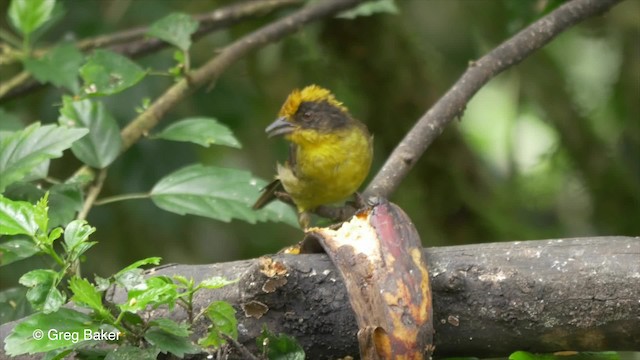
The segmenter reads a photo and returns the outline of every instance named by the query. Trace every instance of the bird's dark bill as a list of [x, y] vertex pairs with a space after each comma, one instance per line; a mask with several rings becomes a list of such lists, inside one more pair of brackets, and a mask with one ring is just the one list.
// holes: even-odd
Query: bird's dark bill
[[268, 126], [265, 130], [269, 138], [270, 137], [291, 133], [295, 129], [295, 125], [288, 121], [284, 117], [280, 117]]

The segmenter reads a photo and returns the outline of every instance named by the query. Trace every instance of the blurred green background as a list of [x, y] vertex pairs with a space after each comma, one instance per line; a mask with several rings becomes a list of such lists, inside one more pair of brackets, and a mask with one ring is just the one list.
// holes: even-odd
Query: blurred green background
[[[610, 13], [588, 20], [564, 33], [546, 47], [491, 81], [474, 97], [460, 120], [454, 123], [434, 142], [391, 199], [411, 216], [426, 246], [583, 236], [640, 235], [640, 1], [628, 0], [614, 7]], [[263, 130], [274, 118], [290, 90], [314, 83], [330, 88], [375, 135], [374, 174], [410, 127], [458, 78], [470, 63], [545, 13], [546, 0], [398, 0], [398, 15], [382, 14], [352, 19], [332, 19], [306, 26], [297, 33], [247, 56], [224, 73], [210, 91], [200, 89], [166, 116], [158, 130], [177, 120], [193, 116], [212, 116], [231, 127], [244, 147], [240, 150], [220, 147], [202, 148], [192, 144], [143, 139], [111, 165], [101, 197], [148, 191], [162, 176], [194, 162], [249, 170], [267, 180], [274, 174], [276, 162], [286, 158], [286, 144], [280, 139], [267, 139]], [[82, 274], [107, 276], [136, 259], [160, 255], [165, 263], [208, 263], [250, 258], [273, 252], [302, 238], [302, 232], [284, 224], [249, 224], [238, 221], [225, 223], [193, 216], [178, 216], [155, 207], [150, 200], [135, 200], [94, 207], [87, 220], [98, 229], [92, 239], [100, 243], [88, 253]], [[42, 40], [80, 39], [147, 25], [175, 10], [192, 14], [207, 12], [229, 1], [127, 0], [66, 0], [64, 20], [52, 27]], [[62, 92], [50, 86], [0, 104], [1, 124], [57, 123]], [[209, 35], [193, 44], [191, 66], [198, 67], [235, 39], [292, 11], [290, 7]], [[166, 76], [148, 76], [140, 85], [104, 100], [122, 127], [136, 116], [135, 108], [147, 97], [156, 98], [174, 81]], [[15, 286], [20, 275], [40, 262], [31, 259], [1, 269], [1, 287]], [[52, 161], [52, 176], [66, 179], [82, 164], [68, 151], [62, 159]], [[171, 48], [135, 60], [144, 66], [164, 71], [173, 65]], [[20, 64], [0, 67], [2, 81], [21, 71]], [[1, 2], [0, 11], [6, 15], [8, 2]], [[3, 15], [2, 28], [9, 28]]]

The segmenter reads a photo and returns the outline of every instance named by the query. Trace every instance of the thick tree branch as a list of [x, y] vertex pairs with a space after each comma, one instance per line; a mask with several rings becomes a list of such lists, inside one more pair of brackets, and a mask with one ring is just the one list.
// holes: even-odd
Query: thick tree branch
[[[640, 344], [637, 340], [640, 327], [640, 238], [622, 237], [582, 238], [498, 243], [432, 248], [425, 249], [433, 294], [435, 357], [463, 356], [490, 357], [505, 356], [516, 350], [529, 350], [542, 353], [564, 350], [629, 350], [640, 351]], [[196, 266], [172, 265], [150, 271], [154, 275], [180, 275], [200, 281], [213, 276], [223, 276], [231, 279], [240, 278], [239, 282], [221, 289], [197, 292], [193, 311], [197, 313], [212, 301], [227, 300], [238, 310], [240, 342], [255, 352], [255, 339], [265, 324], [271, 331], [291, 334], [301, 343], [310, 359], [335, 358], [358, 354], [356, 334], [358, 330], [342, 278], [326, 254], [309, 255], [278, 255], [243, 261]], [[150, 317], [167, 316], [177, 319], [187, 319], [187, 314], [181, 310], [170, 312], [160, 309], [149, 312]], [[196, 338], [206, 332], [208, 323], [202, 317], [195, 325]], [[0, 341], [7, 335], [16, 322], [0, 326]], [[282, 270], [276, 273], [265, 271], [265, 263]], [[116, 291], [115, 298], [122, 300], [125, 294]], [[0, 360], [8, 359], [0, 349]]]
[[491, 79], [503, 71], [520, 62], [564, 31], [584, 19], [604, 13], [621, 0], [574, 0], [566, 3], [520, 32], [478, 60], [471, 63], [466, 72], [434, 106], [422, 116], [399, 144], [364, 192], [364, 197], [379, 196], [387, 198], [392, 194], [426, 149], [454, 118], [461, 117], [466, 105], [476, 92]]

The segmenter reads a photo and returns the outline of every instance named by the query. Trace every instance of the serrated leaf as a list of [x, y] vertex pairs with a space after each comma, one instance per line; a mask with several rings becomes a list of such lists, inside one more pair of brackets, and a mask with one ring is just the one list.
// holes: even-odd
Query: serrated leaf
[[166, 318], [158, 318], [152, 321], [148, 324], [152, 327], [156, 327], [166, 332], [176, 336], [183, 337], [187, 337], [190, 335], [189, 326], [185, 323], [180, 324], [170, 319]]
[[305, 354], [303, 349], [295, 339], [285, 334], [276, 335], [269, 332], [266, 328], [263, 328], [261, 335], [256, 340], [258, 348], [262, 348], [264, 343], [266, 345], [266, 353], [269, 360], [305, 360]]
[[4, 191], [6, 186], [22, 178], [45, 160], [62, 156], [62, 151], [71, 147], [72, 143], [87, 134], [88, 129], [70, 129], [53, 125], [40, 126], [40, 123], [35, 123], [21, 131], [10, 133], [2, 133], [0, 136], [0, 192]]
[[80, 74], [83, 79], [85, 92], [89, 95], [102, 96], [116, 94], [138, 83], [146, 74], [142, 68], [134, 62], [123, 56], [113, 52], [105, 50], [96, 50], [87, 61], [80, 69]]
[[28, 58], [24, 60], [25, 69], [29, 72], [41, 83], [50, 83], [58, 87], [63, 87], [74, 93], [79, 92], [78, 75], [78, 70], [83, 61], [83, 54], [71, 43], [64, 43], [56, 47], [38, 59]]
[[[285, 215], [281, 213], [275, 214], [273, 207], [265, 211], [254, 211], [251, 207], [265, 182], [252, 177], [249, 172], [234, 169], [211, 167], [206, 167], [198, 164], [183, 168], [163, 178], [155, 185], [150, 194], [154, 203], [162, 209], [182, 215], [189, 214], [207, 217], [227, 222], [234, 218], [244, 220], [251, 223], [268, 220], [279, 221], [286, 221]], [[295, 218], [292, 214], [294, 223]]]
[[40, 198], [36, 203], [34, 209], [34, 219], [39, 228], [42, 232], [47, 233], [49, 219], [48, 214], [48, 199], [50, 193], [46, 192], [43, 197]]
[[35, 235], [38, 229], [38, 226], [35, 219], [35, 206], [30, 203], [23, 201], [14, 201], [5, 197], [0, 194], [0, 235], [18, 235], [22, 234], [31, 236]]
[[216, 119], [210, 118], [199, 117], [181, 120], [169, 126], [159, 133], [152, 137], [157, 138], [176, 141], [192, 142], [208, 148], [210, 144], [218, 145], [223, 145], [241, 149], [241, 144], [233, 135], [232, 131], [226, 126], [220, 123]]
[[102, 296], [95, 286], [85, 279], [74, 276], [69, 280], [69, 287], [73, 294], [71, 300], [77, 304], [91, 309], [97, 313], [101, 318], [114, 320], [109, 312], [102, 303]]
[[201, 339], [199, 343], [204, 346], [209, 346], [218, 347], [227, 342], [220, 334], [220, 332], [234, 339], [238, 338], [237, 321], [235, 314], [236, 312], [230, 304], [224, 301], [215, 301], [209, 305], [206, 311], [207, 317], [211, 320], [212, 324], [207, 337]]
[[[63, 226], [67, 224], [75, 218], [76, 213], [80, 210], [83, 203], [83, 194], [78, 184], [55, 184], [48, 189], [49, 197], [49, 217], [48, 230], [58, 226]], [[8, 197], [34, 203], [44, 196], [46, 191], [35, 184], [22, 181], [9, 185], [5, 193]]]
[[364, 3], [358, 6], [353, 9], [345, 11], [341, 13], [336, 16], [338, 18], [349, 19], [353, 19], [357, 17], [366, 17], [381, 13], [392, 14], [397, 14], [399, 10], [396, 5], [394, 0], [376, 0]]
[[151, 347], [143, 349], [139, 347], [135, 346], [127, 345], [122, 345], [110, 350], [104, 359], [105, 360], [156, 360], [160, 350], [155, 347]]
[[204, 280], [198, 284], [198, 287], [202, 288], [211, 289], [216, 289], [235, 283], [239, 281], [239, 279], [231, 280], [229, 280], [223, 277], [215, 276], [217, 277], [212, 277]]
[[12, 0], [8, 13], [10, 19], [14, 27], [19, 30], [22, 34], [27, 35], [33, 32], [47, 21], [49, 20], [55, 4], [55, 0]]
[[96, 229], [87, 224], [86, 220], [75, 220], [70, 223], [66, 226], [64, 233], [64, 242], [65, 248], [68, 253], [74, 252], [81, 243], [85, 243], [88, 241], [88, 237], [95, 232]]
[[150, 257], [136, 261], [119, 271], [113, 276], [115, 277], [121, 275], [132, 270], [137, 269], [142, 266], [147, 265], [157, 265], [161, 262], [161, 257]]
[[[61, 308], [56, 312], [49, 314], [38, 313], [30, 316], [24, 319], [17, 324], [5, 340], [5, 350], [8, 355], [14, 356], [24, 354], [31, 354], [50, 351], [58, 349], [77, 345], [79, 341], [83, 341], [83, 334], [86, 328], [93, 331], [99, 330], [98, 324], [92, 322], [89, 316], [71, 309]], [[66, 332], [77, 335], [77, 341], [71, 337], [66, 338], [54, 335]], [[34, 336], [42, 335], [41, 339], [35, 339]], [[53, 333], [48, 332], [53, 329]]]
[[183, 13], [172, 13], [159, 20], [152, 23], [147, 32], [147, 35], [156, 37], [177, 47], [184, 51], [187, 51], [191, 45], [191, 35], [198, 29], [198, 22], [188, 15]]
[[80, 127], [89, 129], [89, 134], [72, 145], [72, 151], [76, 157], [88, 165], [95, 168], [104, 168], [113, 162], [120, 152], [122, 141], [121, 142], [120, 130], [116, 121], [101, 102], [92, 101], [88, 99], [76, 101], [71, 97], [63, 96], [63, 106], [60, 110], [59, 124], [71, 127]]
[[40, 252], [38, 248], [32, 240], [17, 238], [1, 243], [0, 244], [0, 266], [8, 265], [13, 262], [28, 258]]
[[168, 305], [170, 309], [172, 308], [179, 295], [176, 284], [169, 278], [162, 276], [157, 276], [146, 279], [144, 285], [133, 288], [128, 291], [128, 299], [127, 303], [118, 305], [121, 310], [135, 313], [139, 311], [144, 310], [147, 306], [151, 306], [155, 308], [160, 305]]
[[23, 287], [14, 287], [12, 288], [8, 288], [0, 291], [0, 324], [4, 324], [8, 322], [20, 319], [34, 312], [26, 298], [26, 293], [27, 289]]
[[58, 280], [58, 273], [51, 270], [37, 269], [26, 273], [19, 279], [19, 283], [30, 288], [27, 292], [27, 299], [34, 308], [46, 314], [55, 312], [64, 304], [66, 297], [56, 288]]
[[153, 327], [146, 332], [144, 336], [147, 341], [159, 349], [163, 353], [169, 352], [175, 355], [179, 358], [184, 358], [184, 354], [194, 354], [202, 351], [200, 348], [192, 343], [188, 337], [183, 337], [174, 335], [156, 327]]

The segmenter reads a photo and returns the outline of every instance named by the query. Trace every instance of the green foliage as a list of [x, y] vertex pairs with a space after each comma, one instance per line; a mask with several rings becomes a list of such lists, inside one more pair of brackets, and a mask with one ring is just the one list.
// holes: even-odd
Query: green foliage
[[571, 351], [549, 354], [536, 354], [524, 351], [518, 351], [513, 353], [509, 356], [509, 360], [620, 360], [620, 353], [612, 351], [606, 352], [571, 352]]
[[208, 147], [213, 144], [216, 145], [222, 145], [237, 148], [241, 148], [241, 144], [235, 137], [230, 129], [213, 118], [208, 118], [201, 117], [185, 119], [172, 124], [153, 136], [155, 138], [177, 141], [192, 142], [200, 145], [204, 147]]
[[196, 164], [181, 169], [164, 177], [151, 190], [150, 195], [155, 204], [162, 209], [182, 215], [191, 214], [208, 217], [223, 221], [229, 221], [233, 218], [240, 219], [252, 223], [259, 221], [284, 221], [295, 227], [296, 221], [290, 208], [281, 206], [283, 204], [273, 203], [259, 211], [252, 210], [251, 206], [262, 187], [267, 183], [254, 177], [248, 172], [240, 170], [214, 167], [208, 167]]
[[[95, 284], [74, 274], [74, 266], [88, 249], [96, 243], [89, 240], [95, 229], [82, 220], [71, 221], [64, 230], [56, 228], [47, 233], [49, 221], [48, 214], [48, 193], [34, 205], [26, 202], [14, 201], [0, 196], [1, 219], [0, 235], [21, 235], [30, 237], [35, 250], [50, 255], [59, 265], [60, 270], [38, 269], [29, 271], [20, 278], [19, 283], [27, 287], [26, 298], [37, 313], [21, 321], [8, 336], [5, 342], [5, 351], [11, 355], [30, 354], [53, 351], [62, 356], [73, 350], [85, 349], [99, 342], [114, 342], [124, 345], [117, 358], [149, 358], [160, 353], [170, 353], [178, 357], [202, 351], [200, 347], [190, 340], [191, 327], [196, 319], [193, 315], [193, 297], [198, 290], [219, 288], [234, 283], [218, 276], [196, 284], [193, 280], [182, 277], [171, 278], [164, 276], [143, 277], [141, 266], [160, 263], [160, 258], [152, 257], [136, 261], [107, 279], [97, 277]], [[216, 334], [224, 333], [237, 339], [237, 322], [233, 308], [228, 303], [216, 301], [206, 310]], [[177, 303], [189, 313], [189, 322], [179, 323], [169, 319], [159, 318], [149, 321], [136, 314], [148, 309], [166, 305], [170, 311]], [[107, 303], [104, 299], [104, 292], [113, 285], [123, 286], [127, 291], [127, 298], [121, 303]], [[67, 299], [67, 293], [71, 293], [71, 300], [78, 306], [89, 310], [88, 314], [62, 307]], [[8, 246], [12, 258], [31, 255], [35, 252], [16, 251], [19, 246]], [[57, 254], [52, 244], [63, 235], [62, 254]], [[130, 345], [137, 345], [144, 340], [150, 347], [146, 350], [134, 350]], [[206, 346], [220, 347], [224, 341], [215, 343], [200, 341]], [[0, 294], [0, 298], [11, 299], [16, 298], [8, 292]], [[62, 286], [64, 278], [68, 278], [68, 288]]]
[[27, 289], [23, 287], [12, 287], [0, 291], [0, 324], [2, 324], [22, 318], [34, 312], [26, 298]]
[[8, 185], [23, 178], [31, 171], [48, 159], [56, 158], [61, 156], [63, 151], [71, 147], [72, 143], [89, 133], [87, 129], [71, 129], [64, 127], [53, 125], [46, 125], [42, 126], [37, 122], [20, 131], [0, 133], [0, 192], [3, 192]]
[[85, 329], [94, 332], [100, 329], [99, 324], [92, 321], [90, 316], [71, 309], [62, 308], [51, 314], [37, 313], [26, 318], [19, 322], [5, 340], [5, 350], [8, 355], [34, 354], [64, 348], [73, 347], [77, 346], [80, 342], [84, 342], [84, 333]]
[[37, 29], [50, 19], [55, 4], [55, 0], [12, 0], [9, 10], [9, 18], [13, 26], [22, 33], [26, 37]]
[[295, 339], [285, 334], [276, 335], [268, 331], [267, 327], [263, 327], [261, 334], [256, 340], [257, 346], [262, 349], [264, 354], [266, 354], [269, 360], [305, 360], [305, 355], [304, 351]]
[[80, 127], [89, 129], [89, 134], [72, 145], [72, 151], [76, 157], [91, 167], [100, 168], [105, 168], [114, 161], [120, 152], [122, 143], [120, 135], [120, 130], [116, 121], [101, 102], [93, 101], [88, 99], [76, 101], [68, 96], [63, 96], [63, 106], [60, 110], [60, 114], [59, 121], [61, 125], [65, 125], [71, 127]]
[[78, 93], [79, 89], [78, 78], [78, 69], [84, 60], [82, 53], [71, 43], [62, 43], [54, 48], [39, 59], [29, 58], [24, 59], [25, 69], [32, 74], [39, 81], [43, 83], [50, 83], [55, 86], [64, 88], [74, 93]]
[[84, 82], [84, 90], [86, 94], [94, 96], [103, 96], [117, 94], [136, 84], [144, 78], [146, 73], [140, 66], [123, 56], [113, 52], [105, 50], [96, 50], [88, 59], [86, 63], [80, 68], [80, 74]]
[[173, 13], [151, 24], [147, 33], [150, 36], [156, 37], [177, 47], [183, 51], [187, 51], [191, 45], [191, 35], [198, 29], [198, 22], [188, 15], [183, 13]]
[[236, 312], [231, 305], [223, 301], [215, 301], [210, 304], [205, 313], [212, 323], [207, 336], [199, 340], [199, 342], [202, 346], [209, 347], [219, 347], [226, 343], [226, 340], [223, 336], [223, 334], [233, 339], [237, 339], [238, 335], [237, 324], [237, 320], [235, 316]]

